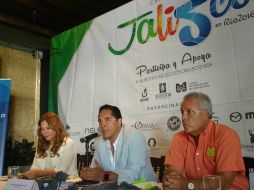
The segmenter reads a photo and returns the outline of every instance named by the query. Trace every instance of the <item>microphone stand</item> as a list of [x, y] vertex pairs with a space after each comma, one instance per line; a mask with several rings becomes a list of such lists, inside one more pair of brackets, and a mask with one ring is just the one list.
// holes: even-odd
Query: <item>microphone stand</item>
[[89, 164], [90, 155], [89, 148], [89, 144], [90, 140], [88, 139], [87, 139], [83, 142], [85, 142], [85, 151], [86, 149], [85, 162], [84, 163], [86, 167], [89, 167], [90, 163]]
[[89, 142], [93, 139], [99, 136], [99, 134], [97, 133], [93, 133], [95, 134], [92, 134], [80, 139], [80, 142], [83, 143], [85, 142], [85, 146], [86, 154], [84, 160], [85, 158], [84, 162], [84, 166], [86, 167], [89, 167], [92, 156], [90, 152], [89, 151]]

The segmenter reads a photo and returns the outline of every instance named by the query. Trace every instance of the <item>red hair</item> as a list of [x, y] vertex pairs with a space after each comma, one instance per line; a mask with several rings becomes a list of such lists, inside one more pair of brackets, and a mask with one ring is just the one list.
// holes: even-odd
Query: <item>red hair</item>
[[59, 154], [57, 153], [60, 147], [65, 141], [68, 135], [67, 134], [62, 123], [59, 118], [57, 114], [51, 112], [47, 112], [42, 116], [38, 122], [38, 127], [39, 125], [37, 132], [39, 139], [38, 137], [37, 153], [37, 157], [42, 158], [46, 157], [47, 155], [46, 150], [49, 149], [50, 145], [50, 142], [46, 140], [43, 136], [41, 132], [41, 123], [42, 121], [46, 121], [49, 127], [50, 128], [56, 132], [56, 136], [54, 138], [53, 144], [51, 148], [50, 149], [50, 156], [53, 157], [56, 155], [59, 156]]

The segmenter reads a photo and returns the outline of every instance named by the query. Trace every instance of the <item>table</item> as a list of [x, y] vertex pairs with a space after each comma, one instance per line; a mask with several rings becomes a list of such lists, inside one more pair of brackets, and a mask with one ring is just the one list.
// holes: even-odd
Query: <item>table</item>
[[[161, 189], [162, 189], [162, 185], [161, 183], [151, 182], [143, 182], [145, 183], [141, 183], [135, 186], [138, 186], [139, 188], [143, 188], [149, 184], [154, 185], [152, 186], [157, 186]], [[0, 190], [4, 190], [5, 184], [6, 186], [7, 181], [1, 180], [1, 176], [0, 178]], [[95, 189], [91, 187], [93, 186], [89, 187], [91, 188], [87, 187], [89, 188], [78, 188], [78, 190], [82, 190], [85, 189], [89, 190], [90, 189]]]
[[[115, 184], [111, 183], [112, 184], [108, 183], [109, 184], [105, 183], [103, 183], [105, 184], [98, 184], [90, 185], [83, 187], [77, 187], [77, 189], [75, 190], [123, 190], [130, 189], [130, 187], [124, 186], [120, 186], [120, 187]], [[162, 185], [161, 183], [149, 182], [144, 182], [146, 183], [141, 183], [137, 185], [134, 186], [138, 186], [140, 188], [147, 188], [147, 185], [151, 186], [148, 188], [154, 187], [152, 186], [156, 186], [158, 187], [162, 190]]]
[[6, 181], [0, 181], [0, 190], [3, 190], [6, 184]]

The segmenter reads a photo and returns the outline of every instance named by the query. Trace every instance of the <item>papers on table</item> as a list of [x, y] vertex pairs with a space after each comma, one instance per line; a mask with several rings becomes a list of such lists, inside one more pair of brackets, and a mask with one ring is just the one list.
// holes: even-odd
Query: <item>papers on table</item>
[[4, 190], [39, 190], [39, 188], [37, 182], [34, 180], [17, 179], [9, 179], [7, 182], [6, 186], [5, 186]]

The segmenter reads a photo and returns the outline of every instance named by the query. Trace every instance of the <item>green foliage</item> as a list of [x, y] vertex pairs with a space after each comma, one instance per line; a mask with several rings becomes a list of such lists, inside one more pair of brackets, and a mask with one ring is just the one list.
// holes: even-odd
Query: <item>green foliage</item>
[[35, 152], [35, 149], [33, 148], [34, 142], [28, 142], [28, 140], [26, 139], [24, 139], [20, 142], [15, 140], [14, 145], [13, 144], [11, 139], [9, 138], [6, 145], [5, 164], [5, 168], [12, 165], [25, 166], [30, 165], [32, 164]]

